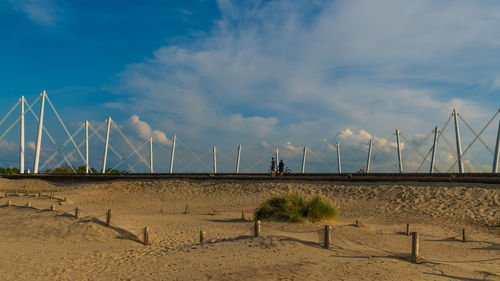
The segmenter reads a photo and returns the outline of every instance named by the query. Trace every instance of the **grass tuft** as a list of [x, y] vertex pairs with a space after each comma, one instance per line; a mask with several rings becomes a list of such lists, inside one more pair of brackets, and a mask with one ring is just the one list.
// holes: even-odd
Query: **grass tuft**
[[300, 222], [306, 219], [313, 221], [319, 221], [327, 219], [334, 219], [338, 217], [338, 209], [329, 202], [325, 200], [318, 195], [309, 200], [306, 199], [295, 193], [290, 193], [283, 196], [275, 196], [263, 202], [255, 212], [255, 219], [274, 219], [292, 222]]

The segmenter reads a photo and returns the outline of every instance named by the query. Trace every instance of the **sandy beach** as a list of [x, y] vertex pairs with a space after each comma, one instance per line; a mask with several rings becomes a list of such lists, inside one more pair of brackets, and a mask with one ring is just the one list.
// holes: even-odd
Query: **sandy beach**
[[[14, 180], [0, 179], [0, 280], [500, 280], [500, 186], [483, 184], [350, 183], [263, 181], [205, 181], [183, 180], [127, 181], [64, 185], [37, 180]], [[334, 221], [291, 223], [262, 221], [261, 237], [253, 237], [253, 212], [266, 198], [294, 191], [307, 197], [319, 194], [334, 203], [340, 209], [340, 217]], [[420, 235], [420, 263], [410, 262], [411, 236], [406, 235], [406, 224]], [[323, 229], [326, 224], [333, 226], [333, 243], [330, 249], [323, 248]], [[143, 245], [143, 233], [146, 226], [150, 229], [151, 245]], [[106, 226], [107, 209], [112, 209], [110, 226]], [[205, 243], [199, 244], [200, 230], [205, 232]], [[465, 227], [468, 242], [462, 242], [462, 231]], [[80, 218], [74, 217], [76, 207], [80, 208]]]

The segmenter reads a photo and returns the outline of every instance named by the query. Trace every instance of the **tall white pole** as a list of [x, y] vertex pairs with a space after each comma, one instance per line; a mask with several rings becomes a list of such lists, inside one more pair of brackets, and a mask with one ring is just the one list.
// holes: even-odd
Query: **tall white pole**
[[107, 126], [106, 136], [105, 143], [104, 155], [103, 162], [102, 173], [104, 174], [106, 171], [106, 167], [107, 155], [109, 143], [109, 138], [111, 122], [112, 122], [111, 117], [108, 117], [107, 122], [106, 120]]
[[20, 149], [19, 168], [19, 173], [22, 174], [24, 173], [24, 163], [25, 143], [25, 129], [24, 124], [25, 126], [24, 119], [24, 114], [25, 112], [24, 107], [25, 99], [23, 95], [21, 98], [21, 106], [20, 135]]
[[372, 142], [372, 140], [370, 140], [368, 145], [369, 145], [368, 151], [367, 164], [366, 173], [369, 173], [370, 171], [371, 154]]
[[153, 166], [153, 139], [154, 138], [150, 137], [150, 165], [150, 173], [154, 173]]
[[337, 157], [338, 169], [338, 173], [341, 174], [342, 172], [341, 165], [340, 150], [340, 146], [339, 142], [336, 143], [337, 153]]
[[86, 119], [85, 124], [85, 155], [86, 161], [85, 159], [86, 165], [85, 173], [88, 174], [89, 172], [89, 142], [88, 135], [89, 123]]
[[176, 139], [176, 135], [174, 135], [172, 139], [172, 144], [171, 157], [169, 173], [172, 174], [173, 170], [174, 158], [175, 151]]
[[237, 175], [239, 172], [240, 160], [241, 150], [242, 148], [241, 143], [238, 147], [237, 158], [236, 167], [236, 171]]
[[499, 123], [499, 127], [497, 132], [497, 136], [495, 150], [493, 165], [492, 169], [492, 173], [497, 173], [498, 171], [498, 163], [500, 151], [500, 120]]
[[43, 128], [43, 124], [44, 106], [46, 94], [46, 93], [45, 89], [42, 93], [42, 97], [41, 108], [39, 118], [39, 122], [37, 135], [37, 139], [35, 151], [35, 155], [33, 173], [38, 173], [39, 163], [40, 152], [41, 148], [41, 144]]
[[434, 139], [433, 143], [432, 152], [430, 168], [430, 173], [432, 173], [434, 172], [435, 158], [437, 146], [437, 142], [439, 130], [437, 126], [436, 126], [433, 132], [434, 132]]
[[455, 125], [456, 141], [457, 156], [459, 173], [464, 173], [464, 169], [462, 159], [462, 154], [460, 136], [458, 124], [458, 120], [457, 116], [458, 114], [455, 108], [453, 111]]
[[301, 170], [302, 175], [305, 171], [306, 155], [307, 151], [307, 147], [305, 146], [304, 145], [303, 154], [302, 165]]
[[397, 148], [398, 158], [399, 172], [402, 173], [402, 161], [400, 145], [400, 140], [399, 135], [400, 137], [400, 133], [398, 129], [396, 129], [396, 132], [395, 132], [397, 140]]
[[274, 168], [277, 168], [279, 163], [279, 150], [277, 146], [276, 149], [276, 167]]
[[217, 173], [216, 158], [216, 148], [217, 147], [213, 146], [213, 170], [214, 174]]

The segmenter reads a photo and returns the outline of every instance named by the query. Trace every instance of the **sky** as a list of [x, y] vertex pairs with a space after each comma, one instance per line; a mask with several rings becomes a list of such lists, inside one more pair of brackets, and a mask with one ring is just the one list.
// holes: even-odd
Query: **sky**
[[[176, 134], [178, 141], [175, 171], [209, 171], [212, 166], [212, 146], [217, 146], [218, 170], [233, 172], [237, 144], [243, 144], [242, 164], [248, 172], [265, 172], [275, 146], [293, 171], [300, 171], [304, 145], [308, 147], [308, 172], [337, 172], [335, 142], [340, 142], [344, 171], [356, 171], [365, 166], [369, 139], [374, 141], [373, 172], [396, 171], [397, 162], [395, 129], [401, 130], [404, 170], [409, 171], [427, 171], [429, 166], [427, 154], [432, 143], [432, 131], [435, 126], [443, 128], [455, 107], [465, 121], [459, 120], [463, 151], [474, 141], [463, 157], [467, 171], [490, 171], [500, 115], [496, 116], [476, 142], [475, 137], [498, 111], [500, 103], [500, 2], [491, 0], [479, 1], [446, 0], [440, 1], [363, 0], [301, 1], [233, 1], [229, 0], [107, 1], [3, 0], [0, 4], [0, 82], [2, 86], [0, 117], [6, 115], [22, 95], [31, 104], [44, 89], [70, 132], [75, 132], [86, 119], [104, 135], [103, 122], [109, 115], [130, 141], [131, 146], [112, 128], [111, 141], [117, 153], [110, 156], [110, 165], [125, 170], [140, 162], [133, 170], [148, 171], [148, 144], [120, 165], [120, 157], [126, 157], [151, 136], [154, 140], [156, 172], [168, 172], [172, 136]], [[64, 153], [75, 166], [84, 165], [71, 143], [63, 147], [67, 135], [54, 114], [47, 111], [46, 123], [57, 144], [52, 144], [44, 134], [41, 163], [55, 152], [61, 151], [46, 168], [58, 166]], [[457, 158], [453, 118], [440, 137], [437, 162], [440, 171], [447, 171]], [[18, 127], [14, 127], [0, 142], [0, 166], [18, 166]], [[27, 115], [27, 161], [32, 161], [37, 120]], [[103, 142], [96, 136], [91, 143], [91, 166], [102, 166]], [[17, 117], [10, 116], [0, 127], [2, 134]], [[77, 144], [84, 139], [81, 131], [75, 137]], [[39, 115], [38, 104], [32, 109]]]

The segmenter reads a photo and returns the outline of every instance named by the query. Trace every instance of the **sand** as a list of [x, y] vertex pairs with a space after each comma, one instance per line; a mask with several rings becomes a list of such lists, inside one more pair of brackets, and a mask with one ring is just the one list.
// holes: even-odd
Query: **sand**
[[[12, 180], [0, 179], [0, 280], [500, 280], [500, 185], [399, 183], [367, 184], [293, 182], [207, 181], [172, 180], [148, 181], [120, 181], [100, 183], [63, 185], [36, 180]], [[262, 222], [262, 237], [253, 237], [252, 211], [266, 198], [288, 192], [297, 192], [306, 196], [320, 194], [338, 206], [341, 214], [336, 221], [305, 223]], [[407, 222], [420, 236], [420, 263], [410, 262], [411, 237], [405, 234]], [[333, 245], [329, 250], [322, 247], [324, 224], [333, 225]], [[142, 245], [144, 226], [149, 226], [152, 245]], [[107, 209], [112, 209], [111, 227], [105, 225]], [[206, 243], [199, 244], [200, 229], [206, 232]], [[462, 228], [466, 228], [468, 242], [461, 242]], [[78, 220], [73, 216], [75, 207], [81, 208], [81, 216]], [[243, 210], [247, 220], [241, 220]], [[49, 198], [52, 190], [56, 198]], [[57, 211], [49, 211], [53, 204]], [[6, 206], [8, 200], [14, 206]], [[30, 201], [32, 208], [25, 207]], [[353, 225], [357, 219], [359, 227]]]

